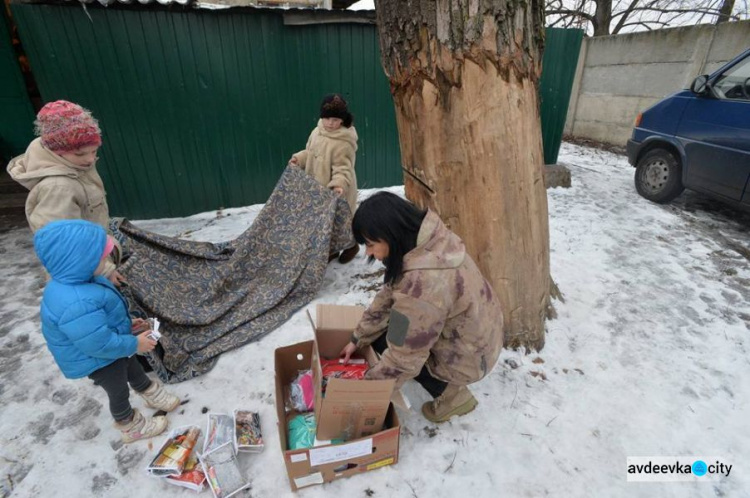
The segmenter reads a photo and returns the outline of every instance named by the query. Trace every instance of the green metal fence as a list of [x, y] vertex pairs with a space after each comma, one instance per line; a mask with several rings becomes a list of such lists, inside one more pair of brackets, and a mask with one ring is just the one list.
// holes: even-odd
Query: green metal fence
[[284, 26], [281, 13], [235, 9], [222, 11], [163, 9], [153, 6], [142, 9], [101, 8], [89, 4], [87, 14], [80, 6], [12, 4], [12, 9], [44, 101], [66, 98], [92, 109], [103, 129], [100, 170], [107, 187], [112, 213], [136, 218], [178, 216], [224, 207], [246, 205], [265, 201], [291, 154], [303, 148], [317, 120], [322, 95], [336, 91], [347, 95], [360, 139], [356, 163], [361, 188], [402, 183], [395, 117], [388, 85], [380, 65], [375, 26], [362, 24], [339, 24]]
[[547, 28], [545, 33], [546, 37], [545, 49], [543, 57], [543, 67], [539, 90], [540, 102], [540, 115], [544, 148], [544, 156], [545, 164], [555, 164], [557, 160], [568, 109], [576, 67], [584, 32], [583, 30], [577, 29]]
[[33, 127], [34, 113], [13, 47], [5, 10], [0, 15], [0, 117], [0, 159], [7, 160], [24, 151], [29, 142], [33, 137]]
[[90, 108], [101, 123], [104, 141], [99, 168], [105, 182], [113, 215], [143, 218], [185, 215], [218, 208], [265, 202], [292, 152], [302, 149], [317, 120], [320, 99], [324, 94], [336, 91], [347, 95], [360, 139], [356, 165], [360, 189], [403, 184], [395, 116], [389, 86], [380, 64], [377, 30], [374, 25], [347, 23], [284, 26], [282, 11], [239, 9], [216, 11], [153, 6], [126, 8], [116, 5], [105, 9], [95, 4], [84, 9], [76, 5], [12, 4], [12, 11], [44, 101], [66, 98]]

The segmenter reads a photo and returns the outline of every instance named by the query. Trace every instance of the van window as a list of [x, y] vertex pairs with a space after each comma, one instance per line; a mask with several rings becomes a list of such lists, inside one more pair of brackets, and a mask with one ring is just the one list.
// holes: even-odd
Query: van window
[[716, 81], [713, 86], [716, 96], [721, 99], [743, 100], [750, 101], [750, 57], [748, 57], [721, 75]]

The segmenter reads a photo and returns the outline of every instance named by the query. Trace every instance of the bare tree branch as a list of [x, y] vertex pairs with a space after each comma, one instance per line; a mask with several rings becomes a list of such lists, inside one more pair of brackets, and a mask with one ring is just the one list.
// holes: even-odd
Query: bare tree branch
[[693, 14], [698, 13], [716, 15], [716, 10], [692, 9], [680, 9], [658, 8], [639, 8], [637, 7], [632, 10], [635, 12], [642, 12], [646, 11], [668, 13], [672, 13]]
[[620, 14], [621, 18], [615, 27], [612, 31], [612, 34], [617, 34], [623, 26], [626, 21], [637, 5], [640, 0], [632, 0], [629, 6]]
[[593, 22], [594, 21], [594, 17], [588, 14], [578, 11], [566, 9], [562, 9], [558, 10], [553, 10], [545, 11], [545, 16], [556, 15], [563, 15], [579, 17], [586, 19]]
[[576, 26], [584, 28], [595, 36], [619, 33], [625, 31], [704, 23], [718, 23], [750, 18], [748, 11], [748, 0], [546, 0], [545, 13], [549, 24], [555, 26]]
[[640, 22], [627, 23], [623, 26], [641, 26], [645, 28], [650, 31], [651, 30], [653, 30], [652, 24], [658, 25], [658, 26], [662, 27], [666, 27], [667, 25], [666, 23], [660, 22], [642, 22], [638, 21]]
[[566, 28], [569, 27], [570, 18], [566, 17], [560, 17], [555, 20], [547, 24], [548, 27], [556, 27], [559, 25], [561, 25]]

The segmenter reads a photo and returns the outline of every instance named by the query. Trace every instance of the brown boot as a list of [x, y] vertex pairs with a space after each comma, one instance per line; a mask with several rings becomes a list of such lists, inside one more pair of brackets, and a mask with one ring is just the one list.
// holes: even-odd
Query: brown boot
[[426, 419], [434, 423], [440, 423], [448, 421], [453, 416], [459, 416], [464, 415], [474, 410], [478, 403], [466, 386], [453, 385], [449, 384], [441, 395], [433, 401], [423, 404], [422, 408], [422, 412]]
[[341, 252], [338, 261], [342, 264], [346, 264], [353, 260], [356, 255], [358, 254], [359, 250], [359, 245], [355, 244], [355, 245]]
[[328, 259], [328, 263], [332, 262], [334, 260], [339, 256], [339, 252], [330, 252], [329, 255]]

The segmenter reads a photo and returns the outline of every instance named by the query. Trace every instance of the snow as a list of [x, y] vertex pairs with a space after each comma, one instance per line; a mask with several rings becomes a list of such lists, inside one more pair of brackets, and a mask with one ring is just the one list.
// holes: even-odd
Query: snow
[[[746, 496], [750, 437], [747, 421], [750, 367], [747, 347], [750, 330], [750, 217], [687, 192], [670, 206], [655, 205], [637, 196], [632, 183], [633, 171], [623, 156], [564, 143], [560, 160], [572, 169], [573, 187], [548, 190], [552, 276], [565, 297], [554, 304], [559, 317], [547, 323], [547, 343], [541, 352], [504, 351], [492, 374], [470, 387], [480, 403], [476, 411], [436, 427], [425, 420], [418, 409], [429, 396], [413, 381], [404, 387], [413, 411], [403, 412], [399, 464], [301, 491], [302, 496], [449, 497], [458, 496], [667, 497]], [[43, 279], [33, 253], [29, 232], [24, 227], [0, 234], [0, 279], [3, 289], [0, 305], [0, 415], [0, 496], [53, 496], [57, 498], [89, 496], [126, 497], [192, 496], [193, 492], [172, 487], [146, 475], [144, 469], [162, 439], [122, 446], [112, 426], [104, 394], [88, 380], [64, 380], [47, 350], [39, 330], [38, 307]], [[231, 413], [234, 407], [259, 411], [267, 446], [262, 454], [240, 454], [241, 467], [252, 484], [252, 496], [292, 496], [279, 446], [274, 405], [273, 349], [312, 338], [303, 309], [281, 327], [258, 342], [223, 355], [215, 369], [204, 376], [169, 388], [189, 402], [169, 416], [171, 427], [205, 422], [203, 411]], [[626, 457], [716, 455], [734, 466], [730, 476], [716, 482], [682, 483], [627, 483]], [[146, 229], [196, 240], [223, 241], [236, 237], [250, 225], [262, 206], [252, 206], [176, 219], [135, 222]], [[331, 264], [318, 297], [307, 308], [314, 312], [316, 303], [369, 304], [379, 264], [369, 265], [361, 254], [350, 265]], [[132, 396], [133, 406], [142, 407], [141, 399]]]

